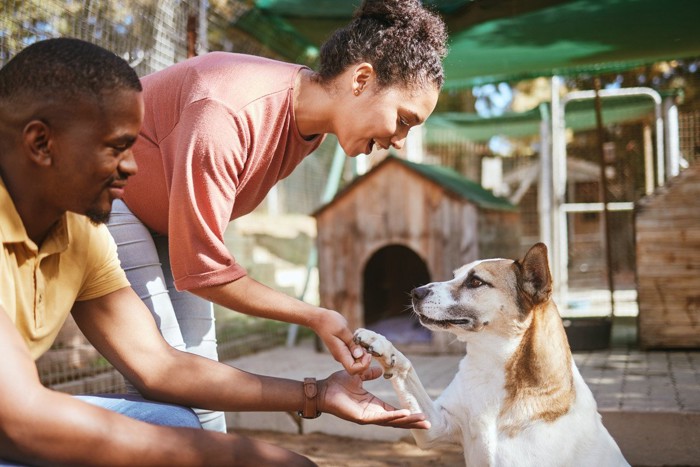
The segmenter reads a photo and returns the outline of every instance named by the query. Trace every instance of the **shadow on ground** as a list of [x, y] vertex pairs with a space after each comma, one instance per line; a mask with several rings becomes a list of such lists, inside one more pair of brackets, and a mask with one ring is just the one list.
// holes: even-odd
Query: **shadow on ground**
[[459, 447], [449, 447], [424, 451], [417, 447], [412, 438], [406, 438], [399, 441], [369, 441], [353, 438], [334, 436], [321, 433], [295, 434], [267, 431], [243, 430], [234, 430], [238, 434], [266, 441], [305, 455], [322, 467], [433, 467], [464, 466], [463, 456]]

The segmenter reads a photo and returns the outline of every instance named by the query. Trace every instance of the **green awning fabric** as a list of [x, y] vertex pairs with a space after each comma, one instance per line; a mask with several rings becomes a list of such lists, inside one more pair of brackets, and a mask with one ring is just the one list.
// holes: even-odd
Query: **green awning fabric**
[[700, 2], [684, 0], [575, 0], [519, 15], [487, 21], [451, 35], [451, 48], [445, 64], [448, 87], [458, 87], [487, 82], [503, 81], [543, 76], [620, 71], [631, 67], [663, 60], [696, 56], [700, 55], [700, 35], [697, 30], [697, 19], [700, 15]]
[[460, 113], [456, 112], [438, 113], [431, 115], [425, 124], [426, 130], [426, 143], [466, 140], [476, 142], [488, 141], [492, 137], [498, 135], [517, 138], [531, 136], [539, 134], [539, 126], [542, 119], [538, 108], [527, 112], [507, 114], [499, 117], [484, 118], [472, 113]]
[[[346, 25], [350, 20], [354, 11], [360, 3], [360, 0], [255, 0], [253, 8], [236, 20], [233, 26], [241, 29], [284, 57], [292, 61], [313, 66], [317, 57], [319, 47], [333, 31]], [[469, 4], [474, 0], [427, 0], [423, 2], [442, 15], [450, 15]]]
[[[472, 113], [459, 113], [455, 112], [435, 113], [429, 117], [425, 124], [427, 129], [427, 142], [452, 140], [459, 141], [468, 140], [476, 142], [487, 141], [493, 136], [498, 135], [517, 138], [539, 135], [542, 118], [540, 109], [536, 108], [527, 112], [510, 113], [497, 117], [484, 118]], [[654, 116], [654, 103], [650, 98], [639, 96], [621, 96], [617, 97], [605, 97], [602, 101], [602, 121], [607, 125], [640, 120]], [[565, 111], [566, 127], [575, 130], [588, 130], [596, 128], [594, 105], [592, 99], [583, 101], [573, 101], [567, 104]], [[551, 115], [550, 109], [547, 115]]]
[[[700, 56], [700, 34], [697, 29], [697, 20], [700, 16], [700, 1], [693, 0], [425, 0], [444, 17], [450, 34], [450, 51], [445, 63], [447, 88], [465, 87], [488, 82], [511, 81], [539, 76], [589, 74], [622, 70], [656, 61]], [[234, 24], [288, 59], [313, 65], [320, 45], [333, 30], [347, 23], [360, 0], [256, 0], [252, 9]]]

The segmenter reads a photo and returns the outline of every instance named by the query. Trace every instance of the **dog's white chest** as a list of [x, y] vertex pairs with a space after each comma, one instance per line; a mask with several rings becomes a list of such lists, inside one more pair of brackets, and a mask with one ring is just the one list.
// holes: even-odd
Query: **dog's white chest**
[[[454, 380], [437, 400], [445, 407], [462, 432], [462, 445], [467, 466], [495, 465], [500, 466], [549, 465], [567, 465], [576, 466], [599, 465], [621, 466], [627, 465], [614, 441], [602, 425], [591, 393], [574, 365], [574, 378], [576, 382], [577, 398], [567, 414], [552, 422], [537, 420], [518, 433], [511, 435], [498, 428], [503, 421], [501, 411], [505, 394], [503, 387], [503, 376], [480, 367], [478, 372], [468, 366], [468, 361], [463, 361]], [[577, 442], [572, 442], [571, 433], [577, 433]]]
[[460, 364], [460, 369], [451, 383], [440, 396], [436, 402], [447, 410], [461, 430], [462, 444], [465, 448], [465, 460], [469, 460], [467, 465], [493, 465], [494, 458], [498, 442], [498, 418], [505, 392], [503, 385], [504, 378], [502, 372], [495, 371], [491, 368], [472, 368], [467, 356]]

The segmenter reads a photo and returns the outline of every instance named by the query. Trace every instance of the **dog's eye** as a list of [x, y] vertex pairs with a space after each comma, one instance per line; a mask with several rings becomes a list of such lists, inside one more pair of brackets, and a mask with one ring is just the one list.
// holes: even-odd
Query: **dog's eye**
[[468, 288], [476, 288], [480, 287], [485, 284], [482, 280], [477, 277], [472, 277], [467, 280], [467, 284], [466, 284]]

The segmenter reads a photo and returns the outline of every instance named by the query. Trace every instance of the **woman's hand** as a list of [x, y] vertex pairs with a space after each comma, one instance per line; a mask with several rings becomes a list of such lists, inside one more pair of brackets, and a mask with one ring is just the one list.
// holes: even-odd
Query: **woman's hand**
[[190, 290], [196, 295], [230, 309], [249, 315], [302, 325], [310, 328], [320, 337], [335, 359], [351, 374], [357, 374], [369, 368], [371, 357], [363, 348], [353, 342], [353, 333], [348, 327], [347, 320], [338, 312], [312, 305], [270, 288], [247, 276], [245, 276], [229, 283]]
[[380, 367], [372, 367], [357, 375], [351, 375], [344, 371], [340, 371], [331, 375], [326, 379], [318, 382], [319, 390], [318, 409], [322, 412], [327, 412], [340, 418], [360, 424], [372, 424], [391, 427], [409, 429], [430, 429], [430, 424], [422, 413], [411, 414], [409, 410], [394, 408], [363, 388], [363, 381], [376, 379], [383, 373]]
[[353, 341], [353, 332], [348, 328], [347, 321], [341, 314], [335, 311], [324, 309], [317, 321], [313, 323], [312, 328], [325, 344], [337, 362], [342, 364], [346, 371], [352, 375], [361, 373], [368, 369], [372, 358], [364, 349]]

